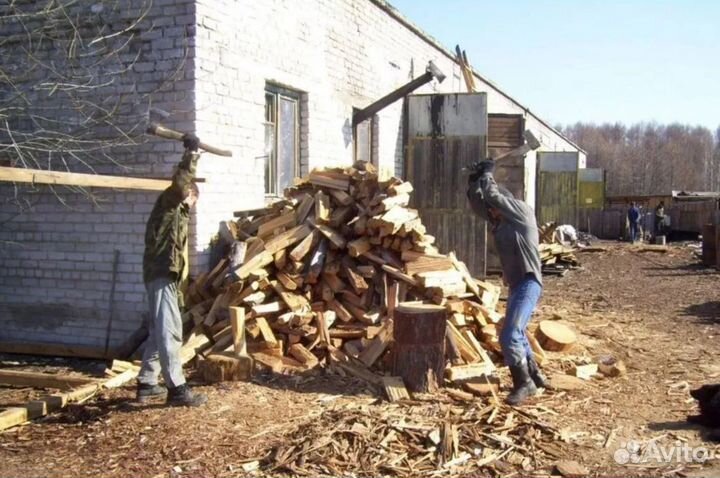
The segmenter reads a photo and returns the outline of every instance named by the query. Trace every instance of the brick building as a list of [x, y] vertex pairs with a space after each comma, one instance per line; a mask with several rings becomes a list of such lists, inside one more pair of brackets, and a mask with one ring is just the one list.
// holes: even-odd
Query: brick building
[[[387, 107], [356, 131], [352, 127], [352, 113], [423, 73], [430, 59], [448, 76], [444, 82], [425, 85], [418, 93], [465, 91], [465, 85], [454, 55], [382, 0], [269, 0], [261, 2], [242, 0], [131, 0], [117, 8], [103, 7], [109, 0], [81, 6], [78, 14], [131, 38], [122, 54], [130, 68], [110, 85], [98, 86], [94, 93], [105, 98], [127, 93], [136, 105], [157, 107], [171, 113], [164, 123], [179, 130], [194, 130], [204, 140], [233, 150], [233, 158], [204, 155], [199, 164], [201, 198], [196, 208], [191, 229], [191, 271], [196, 272], [207, 266], [209, 244], [220, 222], [231, 217], [234, 210], [259, 207], [293, 179], [315, 167], [350, 164], [356, 157], [371, 160], [386, 174], [403, 175], [402, 101]], [[0, 348], [9, 349], [17, 343], [38, 343], [72, 347], [91, 356], [108, 343], [111, 350], [121, 345], [140, 324], [147, 305], [141, 274], [144, 226], [157, 194], [127, 190], [93, 190], [93, 200], [68, 188], [53, 190], [39, 186], [20, 190], [31, 206], [18, 215], [16, 201], [4, 200], [0, 212], [6, 220], [0, 231]], [[146, 138], [138, 144], [113, 152], [120, 165], [99, 162], [95, 170], [103, 173], [168, 178], [181, 152], [181, 144]], [[542, 142], [541, 150], [575, 152], [581, 164], [585, 156], [577, 147], [494, 84], [476, 74], [477, 89], [486, 93], [489, 113], [519, 115]], [[534, 205], [536, 157], [534, 152], [525, 156], [525, 199]], [[6, 20], [0, 37], [16, 35], [18, 26]], [[2, 198], [13, 199], [16, 188], [0, 184]], [[87, 171], [82, 164], [69, 164], [73, 171]]]

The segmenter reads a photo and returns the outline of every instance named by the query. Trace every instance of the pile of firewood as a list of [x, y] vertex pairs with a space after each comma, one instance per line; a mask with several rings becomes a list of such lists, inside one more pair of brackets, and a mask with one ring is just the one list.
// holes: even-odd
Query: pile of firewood
[[579, 267], [580, 263], [575, 255], [576, 248], [561, 244], [555, 231], [557, 227], [555, 223], [549, 223], [539, 227], [540, 242], [539, 247], [540, 257], [542, 265], [542, 271], [544, 274], [564, 276], [568, 270]]
[[399, 303], [443, 305], [447, 310], [447, 379], [460, 380], [483, 376], [495, 369], [487, 351], [499, 351], [496, 326], [502, 315], [496, 310], [501, 288], [473, 277], [453, 253], [441, 254], [422, 224], [417, 211], [408, 207], [412, 185], [395, 178], [380, 182], [375, 169], [367, 163], [356, 163], [353, 167], [316, 170], [285, 191], [285, 198], [264, 209], [235, 213], [240, 218], [228, 224], [226, 234], [233, 241], [229, 254], [211, 271], [200, 276], [184, 291], [189, 308], [183, 317], [188, 331], [182, 353], [185, 362], [199, 355], [201, 372], [210, 380], [244, 378], [249, 372], [248, 354], [258, 364], [279, 373], [300, 373], [322, 365], [385, 387], [389, 395], [405, 394], [392, 378], [380, 374], [389, 370], [393, 336], [393, 313]]

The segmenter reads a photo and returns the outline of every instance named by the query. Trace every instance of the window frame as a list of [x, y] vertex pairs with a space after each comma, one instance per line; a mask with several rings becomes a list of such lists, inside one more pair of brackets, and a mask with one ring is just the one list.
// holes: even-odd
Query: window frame
[[[369, 118], [354, 126], [352, 131], [353, 139], [353, 160], [355, 161], [359, 160], [358, 155], [358, 148], [360, 144], [358, 140], [358, 128], [363, 125], [367, 128], [368, 136], [368, 143], [369, 161], [374, 166], [378, 167], [379, 133], [379, 116], [376, 114]], [[360, 110], [357, 108], [353, 108], [353, 113]]]
[[[301, 145], [300, 128], [302, 101], [302, 93], [267, 81], [264, 89], [265, 103], [265, 119], [263, 123], [266, 128], [272, 127], [273, 133], [272, 149], [268, 148], [266, 131], [266, 158], [264, 195], [273, 198], [282, 197], [283, 189], [279, 183], [279, 160], [282, 144], [279, 134], [282, 120], [280, 113], [280, 105], [282, 100], [291, 101], [295, 104], [293, 121], [294, 133], [294, 147], [293, 169], [290, 173], [293, 178], [299, 176], [301, 169]], [[269, 108], [269, 97], [273, 98], [271, 108]]]

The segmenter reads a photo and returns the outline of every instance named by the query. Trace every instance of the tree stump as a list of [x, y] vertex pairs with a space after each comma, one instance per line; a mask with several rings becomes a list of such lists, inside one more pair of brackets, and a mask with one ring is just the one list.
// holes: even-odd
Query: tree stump
[[203, 360], [198, 362], [198, 371], [200, 376], [208, 383], [215, 383], [225, 381], [241, 381], [250, 379], [253, 365], [251, 360], [236, 357], [234, 353], [228, 352], [223, 352], [210, 355]]
[[409, 305], [401, 304], [394, 310], [394, 330], [393, 335], [394, 341], [392, 374], [402, 378], [408, 390], [415, 392], [435, 392], [442, 380], [445, 363], [445, 342], [447, 311], [444, 307], [432, 305]]

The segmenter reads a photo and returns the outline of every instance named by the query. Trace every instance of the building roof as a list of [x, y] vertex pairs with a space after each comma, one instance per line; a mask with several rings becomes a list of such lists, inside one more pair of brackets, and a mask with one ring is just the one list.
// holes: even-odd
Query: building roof
[[[446, 56], [456, 62], [456, 57], [454, 53], [403, 15], [400, 11], [385, 0], [369, 0], [375, 5], [401, 24]], [[586, 153], [582, 148], [548, 123], [530, 111], [531, 110], [503, 90], [490, 80], [478, 73], [475, 69], [471, 67], [473, 74], [478, 78], [489, 85], [500, 94], [525, 111], [525, 113], [531, 116], [581, 152]]]

